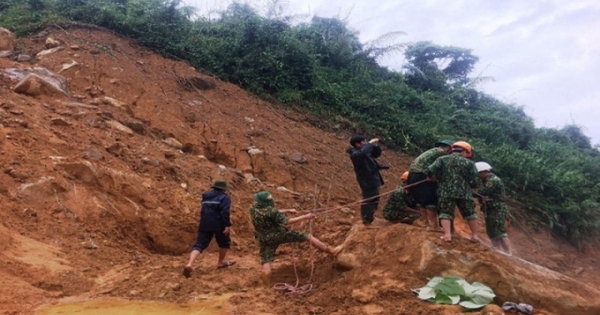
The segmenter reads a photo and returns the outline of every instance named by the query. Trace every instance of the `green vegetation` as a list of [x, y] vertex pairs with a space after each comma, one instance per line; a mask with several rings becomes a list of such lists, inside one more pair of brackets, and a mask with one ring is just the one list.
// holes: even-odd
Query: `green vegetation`
[[[387, 146], [415, 154], [430, 147], [437, 139], [446, 138], [468, 140], [475, 146], [475, 160], [488, 160], [526, 211], [513, 214], [521, 220], [535, 218], [534, 225], [545, 225], [576, 244], [596, 239], [600, 234], [600, 153], [576, 125], [559, 129], [536, 129], [531, 118], [518, 106], [504, 103], [477, 90], [475, 85], [486, 78], [472, 79], [468, 76], [478, 60], [468, 49], [440, 46], [427, 42], [379, 47], [360, 43], [356, 35], [340, 19], [315, 17], [308, 22], [297, 24], [290, 23], [291, 17], [263, 17], [247, 5], [233, 4], [216, 19], [195, 17], [193, 8], [181, 6], [181, 1], [155, 0], [4, 0], [0, 6], [0, 24], [21, 35], [33, 33], [49, 25], [67, 25], [68, 21], [88, 23], [107, 28], [166, 56], [184, 59], [202, 71], [238, 85], [263, 97], [310, 112], [328, 122], [321, 127], [365, 133], [382, 138]], [[387, 52], [403, 50], [408, 63], [405, 73], [394, 72], [378, 65], [376, 58]]]

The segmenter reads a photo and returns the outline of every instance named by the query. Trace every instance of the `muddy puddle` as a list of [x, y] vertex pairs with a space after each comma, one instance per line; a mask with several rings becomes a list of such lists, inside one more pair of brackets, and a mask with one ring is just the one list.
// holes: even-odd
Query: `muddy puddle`
[[188, 304], [181, 304], [154, 302], [132, 301], [113, 299], [85, 301], [86, 302], [63, 303], [41, 307], [35, 314], [40, 315], [74, 314], [81, 315], [103, 315], [107, 314], [116, 315], [197, 315], [225, 315], [231, 308], [227, 302], [228, 297], [224, 296]]

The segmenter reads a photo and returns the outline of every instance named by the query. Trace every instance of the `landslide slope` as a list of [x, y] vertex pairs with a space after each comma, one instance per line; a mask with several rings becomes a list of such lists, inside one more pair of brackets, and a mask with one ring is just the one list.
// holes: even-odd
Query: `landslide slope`
[[[390, 293], [376, 295], [380, 303], [371, 304], [372, 281], [365, 282], [366, 263], [348, 272], [333, 269], [334, 260], [304, 247], [283, 246], [278, 253], [273, 280], [294, 283], [295, 279], [290, 256], [295, 252], [301, 280], [307, 282], [314, 262], [313, 291], [306, 297], [280, 295], [257, 286], [258, 252], [247, 212], [255, 192], [264, 189], [272, 191], [280, 207], [303, 209], [350, 204], [361, 197], [346, 153], [348, 133], [330, 133], [313, 127], [308, 116], [261, 101], [235, 86], [203, 75], [183, 62], [165, 59], [109, 32], [93, 28], [50, 29], [19, 41], [19, 53], [34, 56], [45, 49], [44, 42], [50, 37], [59, 42], [62, 49], [22, 62], [0, 57], [0, 167], [0, 221], [0, 282], [0, 311], [6, 314], [32, 314], [38, 306], [66, 299], [91, 299], [108, 296], [131, 299], [186, 303], [211, 296], [234, 294], [230, 301], [236, 314], [329, 313], [339, 309], [348, 314], [415, 314], [415, 306], [423, 314], [455, 314], [460, 310], [429, 305], [414, 298], [408, 289], [425, 281], [429, 274], [416, 272], [418, 265], [399, 266], [397, 257], [379, 255], [376, 262], [401, 275]], [[215, 249], [211, 247], [201, 258], [191, 280], [179, 275], [196, 232], [200, 194], [219, 178], [232, 183], [233, 246], [230, 254], [239, 263], [230, 269], [216, 270]], [[544, 238], [536, 244], [525, 241], [517, 244], [517, 253], [534, 262], [540, 262], [560, 272], [595, 283], [598, 264], [593, 255], [582, 256], [566, 246]], [[13, 91], [17, 81], [8, 74], [40, 66], [68, 79], [69, 94], [48, 93], [32, 96]], [[318, 237], [330, 243], [342, 243], [358, 220], [357, 206], [319, 216], [313, 228]], [[412, 158], [385, 150], [381, 162], [393, 166], [384, 175], [388, 182], [382, 191], [392, 190]], [[438, 238], [417, 227], [393, 226], [393, 233], [416, 234], [415, 240]], [[578, 258], [585, 273], [580, 275], [569, 261]], [[546, 254], [540, 242], [551, 242], [554, 257]], [[350, 288], [366, 292], [343, 295]], [[410, 244], [410, 239], [398, 236], [398, 242]], [[515, 230], [515, 238], [527, 238]], [[356, 255], [374, 255], [363, 250]], [[393, 246], [380, 249], [394, 251]], [[498, 255], [487, 250], [485, 255]]]

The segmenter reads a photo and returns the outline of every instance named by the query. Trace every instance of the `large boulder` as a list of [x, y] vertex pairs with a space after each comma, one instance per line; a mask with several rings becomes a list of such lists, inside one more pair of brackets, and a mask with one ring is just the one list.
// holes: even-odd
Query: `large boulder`
[[32, 96], [43, 95], [69, 95], [69, 90], [67, 78], [40, 67], [36, 67], [31, 69], [24, 69], [8, 68], [4, 70], [5, 75], [13, 79], [18, 79], [20, 80], [14, 88], [15, 92]]
[[457, 237], [448, 244], [438, 238], [440, 234], [426, 231], [421, 228], [402, 224], [382, 226], [376, 229], [356, 225], [351, 229], [345, 242], [345, 248], [335, 265], [348, 275], [362, 291], [377, 290], [376, 295], [386, 295], [398, 291], [385, 288], [406, 285], [413, 289], [424, 286], [428, 278], [436, 276], [458, 276], [470, 282], [481, 282], [492, 288], [496, 295], [495, 303], [501, 304], [506, 301], [529, 303], [537, 309], [547, 310], [555, 314], [585, 315], [592, 314], [600, 314], [600, 291], [572, 278], [516, 257], [507, 256], [478, 243]]
[[15, 36], [12, 32], [5, 28], [0, 27], [0, 51], [13, 51], [15, 48], [16, 37]]

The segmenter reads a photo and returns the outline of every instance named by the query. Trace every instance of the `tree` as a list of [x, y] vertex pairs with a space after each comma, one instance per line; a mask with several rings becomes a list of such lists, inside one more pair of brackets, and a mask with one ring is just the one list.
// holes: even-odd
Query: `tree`
[[446, 85], [451, 84], [465, 85], [469, 83], [468, 75], [473, 69], [479, 58], [471, 54], [471, 50], [467, 49], [450, 46], [441, 46], [433, 44], [430, 42], [419, 42], [409, 46], [405, 53], [405, 56], [409, 64], [408, 68], [410, 73], [417, 82], [425, 80], [430, 82], [424, 86], [439, 89]]

